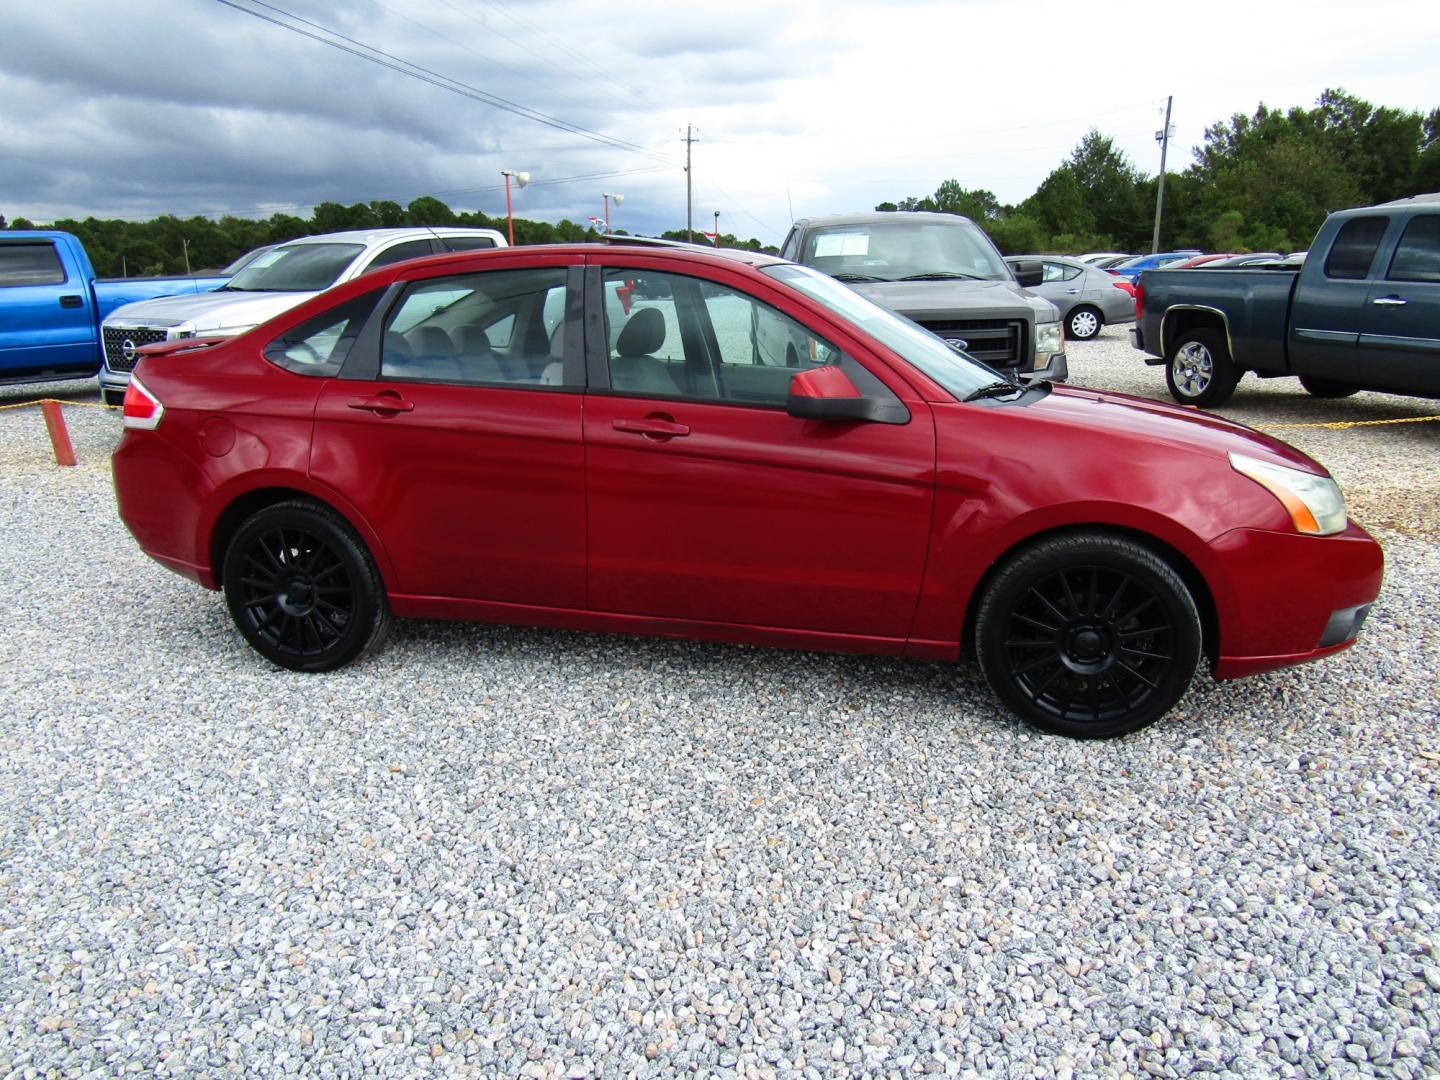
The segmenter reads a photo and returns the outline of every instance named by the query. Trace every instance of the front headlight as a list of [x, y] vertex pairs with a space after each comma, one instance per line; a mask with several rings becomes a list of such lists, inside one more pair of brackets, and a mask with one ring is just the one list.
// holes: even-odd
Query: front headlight
[[1036, 358], [1038, 364], [1047, 355], [1060, 352], [1062, 348], [1062, 331], [1060, 322], [1050, 322], [1036, 324]]
[[1347, 511], [1343, 495], [1332, 478], [1260, 460], [1232, 452], [1229, 459], [1233, 468], [1266, 488], [1285, 506], [1298, 532], [1314, 535], [1330, 535], [1344, 530], [1347, 520]]

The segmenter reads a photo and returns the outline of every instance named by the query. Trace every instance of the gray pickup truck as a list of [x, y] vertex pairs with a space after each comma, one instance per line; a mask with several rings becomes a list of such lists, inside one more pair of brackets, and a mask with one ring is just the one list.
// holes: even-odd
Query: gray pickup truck
[[1041, 283], [1043, 272], [1039, 261], [1009, 267], [987, 235], [972, 220], [959, 215], [919, 212], [872, 212], [796, 220], [782, 246], [780, 256], [826, 272], [877, 303], [908, 318], [997, 370], [1018, 378], [1063, 381], [1069, 376], [1059, 312], [1052, 302], [1028, 292], [1023, 285]]
[[1169, 392], [1180, 403], [1209, 407], [1225, 402], [1246, 370], [1264, 378], [1298, 376], [1303, 387], [1316, 397], [1343, 397], [1362, 389], [1426, 397], [1440, 397], [1440, 195], [1430, 194], [1331, 214], [1322, 225], [1300, 269], [1153, 270], [1142, 273], [1137, 289], [1138, 325], [1131, 331], [1134, 346], [1147, 353], [1146, 363], [1165, 366]]

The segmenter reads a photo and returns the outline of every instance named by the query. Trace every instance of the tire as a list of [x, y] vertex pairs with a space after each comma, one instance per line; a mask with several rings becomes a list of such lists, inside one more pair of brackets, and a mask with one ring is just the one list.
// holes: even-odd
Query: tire
[[1312, 396], [1322, 399], [1336, 399], [1348, 397], [1358, 392], [1359, 388], [1333, 382], [1305, 377], [1300, 377], [1299, 381], [1304, 389]]
[[257, 652], [278, 666], [297, 671], [318, 672], [334, 670], [379, 647], [390, 630], [390, 613], [384, 585], [371, 555], [350, 525], [330, 508], [305, 500], [291, 500], [260, 509], [242, 524], [229, 543], [223, 565], [223, 584], [228, 608], [241, 634]]
[[1176, 340], [1167, 358], [1166, 381], [1172, 397], [1181, 404], [1209, 407], [1220, 405], [1231, 397], [1241, 374], [1235, 367], [1222, 333], [1214, 329], [1200, 328], [1188, 331]]
[[1096, 337], [1104, 325], [1103, 317], [1097, 309], [1087, 306], [1079, 306], [1072, 310], [1066, 320], [1066, 335], [1075, 340], [1085, 341]]
[[1175, 570], [1156, 554], [1133, 540], [1087, 531], [1044, 539], [1007, 562], [983, 594], [976, 620], [976, 645], [979, 662], [992, 691], [1020, 718], [1043, 730], [1078, 738], [1106, 738], [1129, 734], [1154, 722], [1171, 709], [1189, 687], [1200, 660], [1202, 639], [1200, 618], [1193, 597]]

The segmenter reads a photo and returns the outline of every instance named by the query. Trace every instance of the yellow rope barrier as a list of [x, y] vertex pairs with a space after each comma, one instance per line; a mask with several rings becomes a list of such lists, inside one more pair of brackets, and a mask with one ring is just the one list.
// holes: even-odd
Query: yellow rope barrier
[[8, 404], [0, 405], [0, 411], [9, 410], [42, 405], [47, 402], [52, 402], [56, 404], [83, 407], [93, 407], [111, 410], [120, 409], [124, 406], [103, 404], [99, 402], [83, 402], [60, 399], [47, 398]]
[[1316, 429], [1345, 430], [1351, 428], [1440, 421], [1440, 415], [1386, 419], [1380, 420], [1342, 421], [1309, 423], [1269, 424], [1260, 423], [1256, 425], [1265, 430], [1284, 429]]

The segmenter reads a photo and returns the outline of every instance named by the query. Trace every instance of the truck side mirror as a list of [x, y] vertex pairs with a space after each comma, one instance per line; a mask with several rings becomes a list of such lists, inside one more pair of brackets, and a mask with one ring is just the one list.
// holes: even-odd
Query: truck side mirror
[[1043, 267], [1041, 262], [1037, 260], [1020, 260], [1010, 264], [1017, 281], [1022, 287], [1029, 287], [1041, 284], [1043, 280]]

